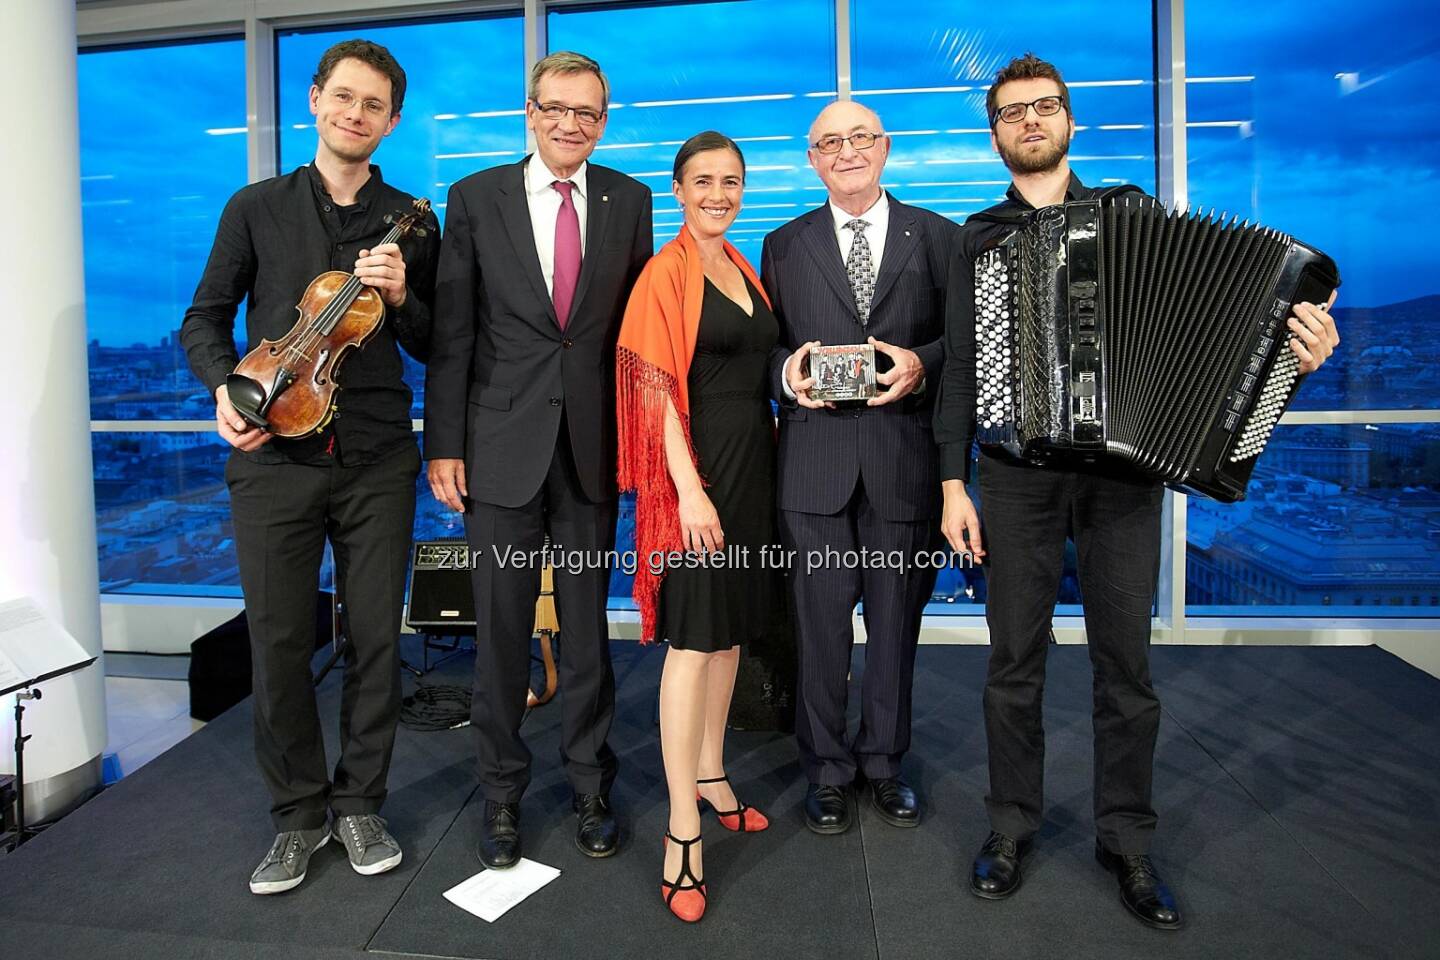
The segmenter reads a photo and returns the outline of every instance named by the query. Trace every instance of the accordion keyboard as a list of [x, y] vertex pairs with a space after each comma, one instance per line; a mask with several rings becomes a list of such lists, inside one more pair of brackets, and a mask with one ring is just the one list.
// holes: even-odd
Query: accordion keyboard
[[974, 291], [976, 333], [977, 419], [982, 442], [1005, 442], [1013, 431], [1016, 417], [1013, 390], [1015, 358], [1013, 352], [1014, 312], [1011, 307], [1013, 286], [1006, 259], [998, 248], [983, 253], [976, 266]]
[[1229, 457], [1230, 462], [1235, 463], [1258, 456], [1264, 449], [1292, 393], [1292, 389], [1299, 375], [1299, 360], [1289, 347], [1287, 342], [1277, 355], [1253, 408]]

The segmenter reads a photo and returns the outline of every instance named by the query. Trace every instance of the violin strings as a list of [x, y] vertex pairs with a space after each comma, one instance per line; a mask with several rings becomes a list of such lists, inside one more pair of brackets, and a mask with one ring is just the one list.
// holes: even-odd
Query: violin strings
[[[313, 319], [309, 327], [286, 350], [286, 359], [292, 362], [306, 356], [307, 352], [322, 339], [333, 331], [360, 293], [364, 284], [352, 273], [327, 304]], [[379, 244], [397, 242], [407, 228], [395, 223]]]

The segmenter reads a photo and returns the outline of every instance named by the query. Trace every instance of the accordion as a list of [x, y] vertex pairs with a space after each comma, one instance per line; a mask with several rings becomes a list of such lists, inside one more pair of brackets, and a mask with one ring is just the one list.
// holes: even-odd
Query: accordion
[[1040, 464], [1058, 454], [1107, 454], [1127, 460], [1141, 473], [1180, 490], [1227, 502], [1242, 499], [1258, 456], [1298, 387], [1298, 361], [1290, 348], [1287, 320], [1296, 302], [1324, 303], [1341, 281], [1330, 257], [1273, 229], [1166, 209], [1148, 197], [1134, 193], [1047, 207], [1027, 215], [1014, 232], [981, 252], [974, 265], [978, 441]]

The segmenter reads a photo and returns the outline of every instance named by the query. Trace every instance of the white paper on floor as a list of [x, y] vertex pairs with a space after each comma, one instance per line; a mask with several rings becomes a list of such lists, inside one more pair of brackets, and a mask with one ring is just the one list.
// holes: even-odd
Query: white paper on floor
[[444, 892], [443, 896], [457, 906], [489, 922], [493, 922], [513, 907], [558, 877], [561, 870], [522, 857], [513, 867], [502, 870], [485, 870], [472, 876], [458, 885]]

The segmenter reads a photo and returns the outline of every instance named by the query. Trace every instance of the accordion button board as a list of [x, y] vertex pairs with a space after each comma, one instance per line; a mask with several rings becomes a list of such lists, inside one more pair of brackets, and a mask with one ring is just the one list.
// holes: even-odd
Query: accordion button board
[[1040, 464], [1061, 455], [1107, 454], [1130, 462], [1138, 472], [1183, 491], [1225, 501], [1242, 499], [1256, 462], [1301, 382], [1286, 323], [1295, 302], [1324, 302], [1341, 281], [1329, 256], [1277, 231], [1233, 219], [1167, 210], [1150, 198], [1132, 195], [1054, 205], [1032, 213], [1016, 231], [978, 255], [974, 269], [978, 441]]

